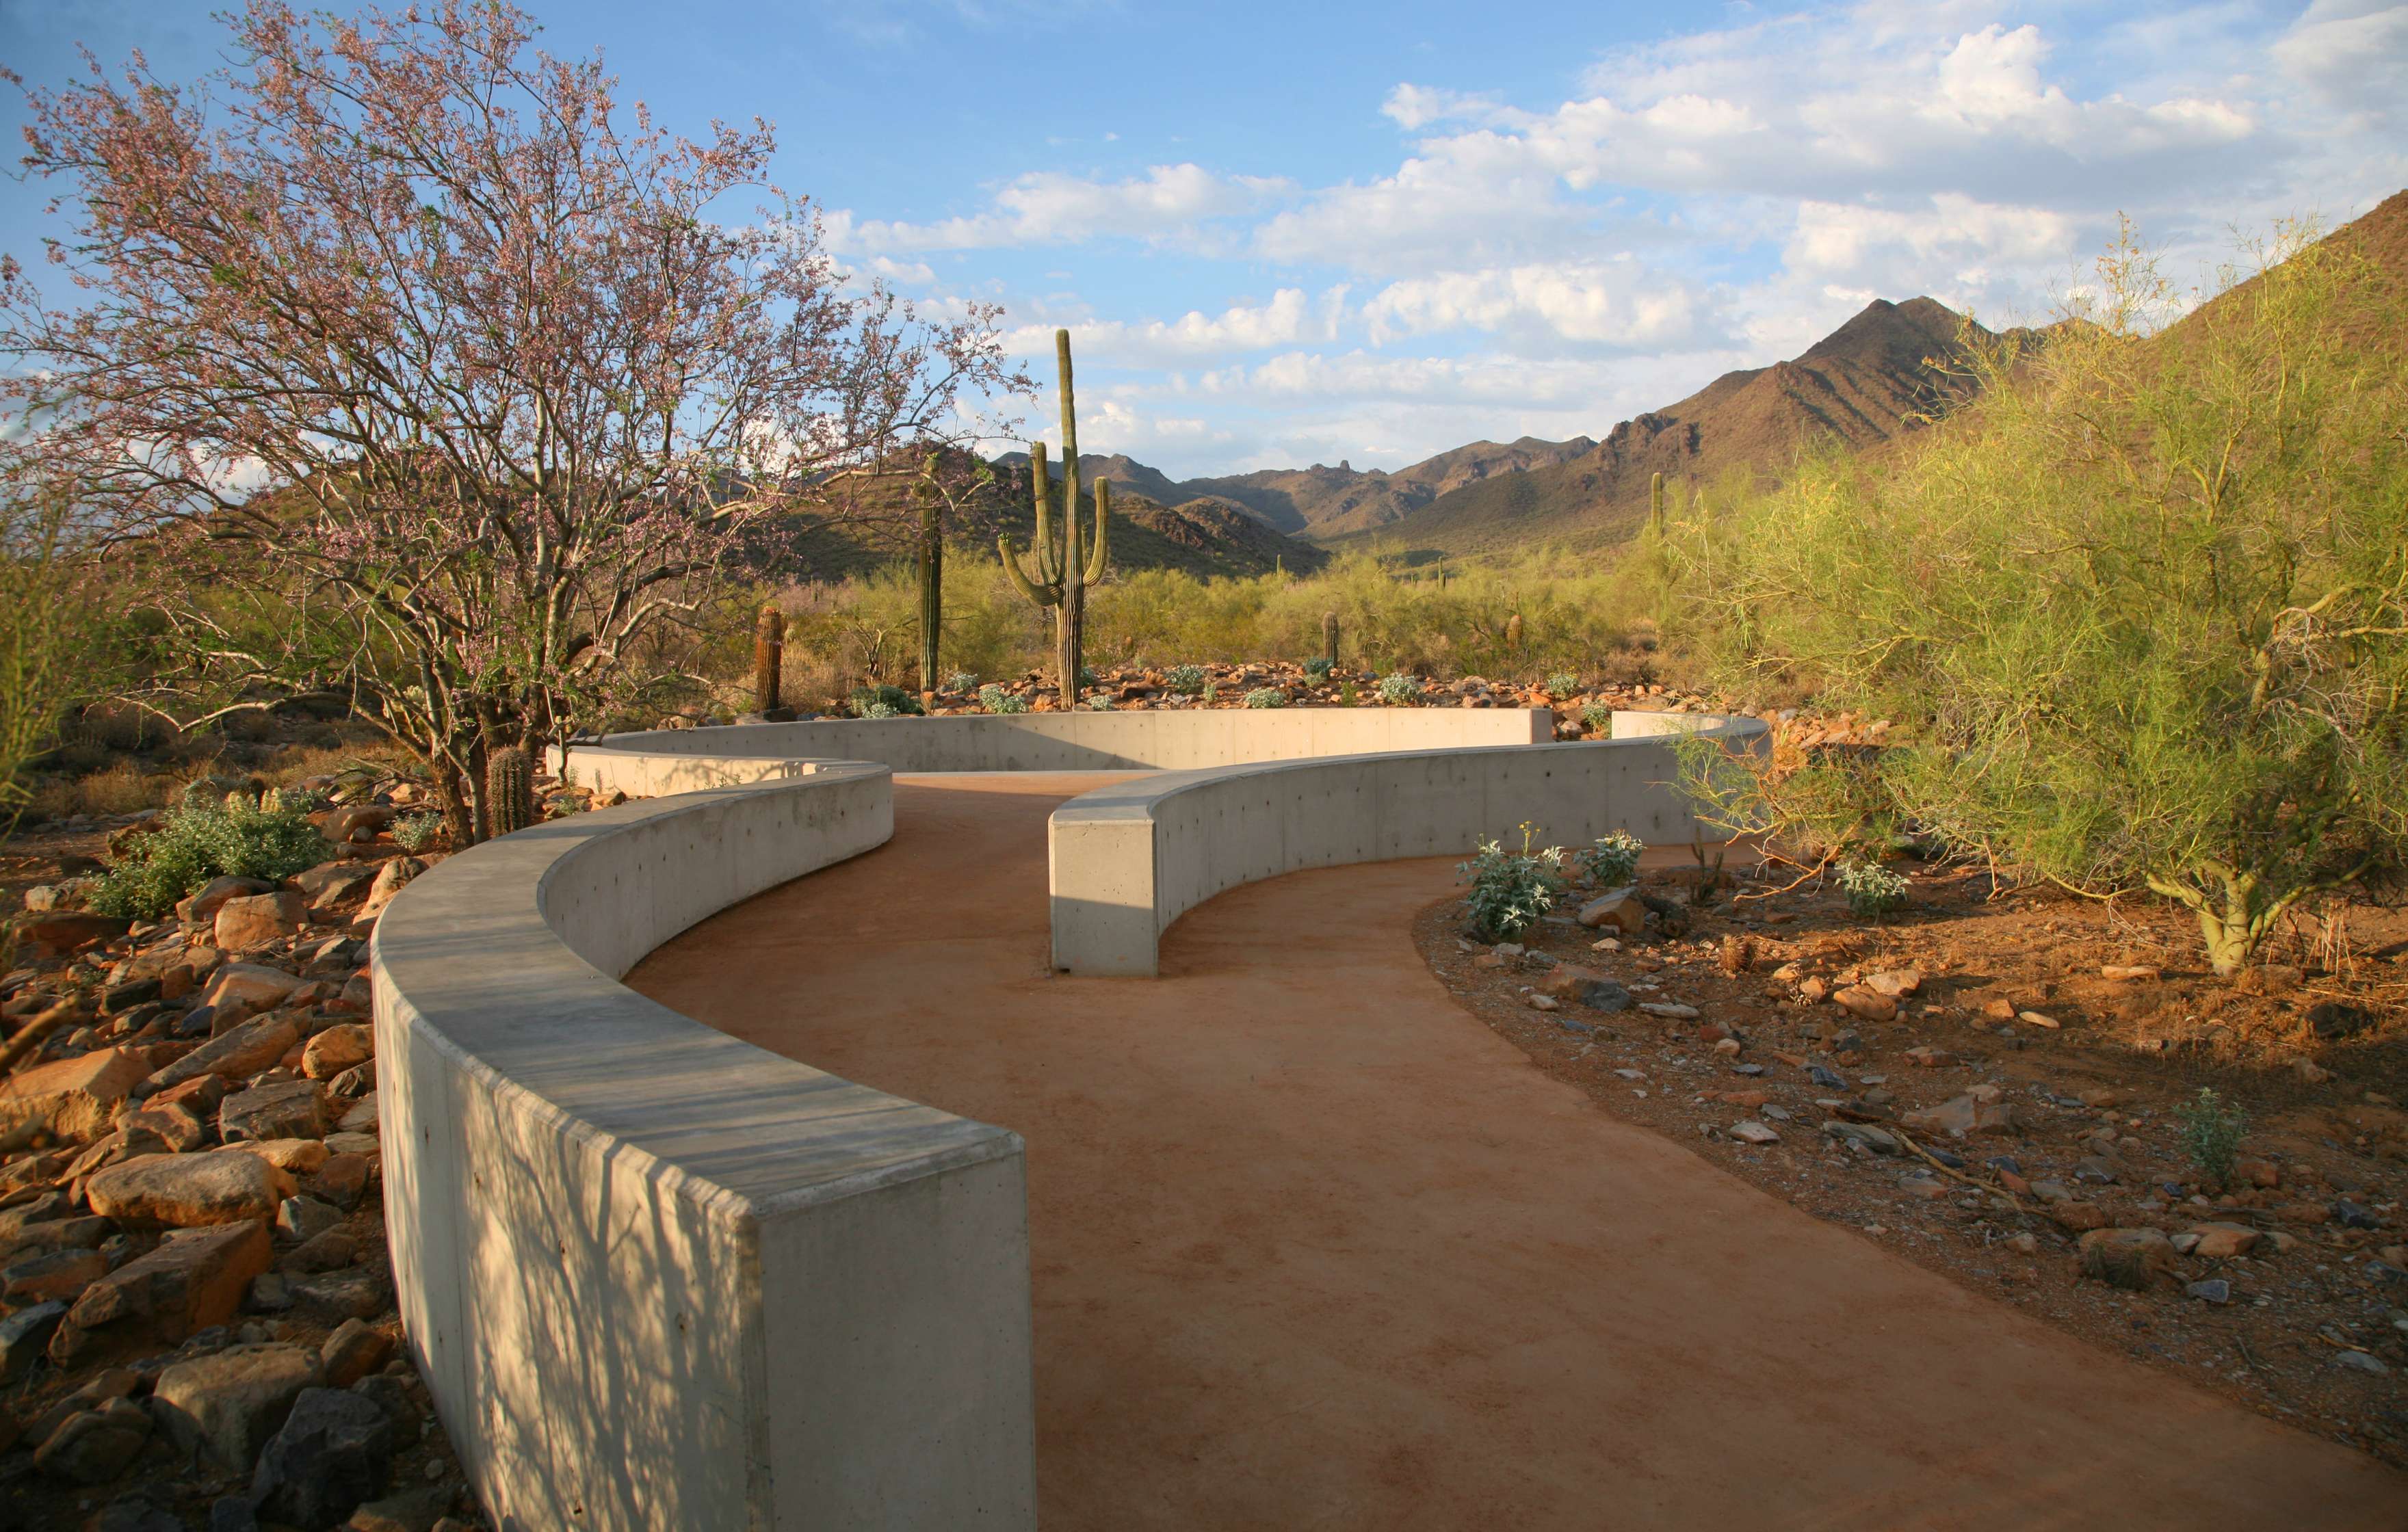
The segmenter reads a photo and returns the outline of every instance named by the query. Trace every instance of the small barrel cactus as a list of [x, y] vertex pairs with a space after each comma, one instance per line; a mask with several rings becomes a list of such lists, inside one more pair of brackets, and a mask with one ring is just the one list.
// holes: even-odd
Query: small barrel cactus
[[486, 796], [493, 835], [499, 837], [522, 830], [538, 822], [533, 790], [533, 763], [529, 752], [521, 747], [508, 747], [490, 753], [486, 767]]

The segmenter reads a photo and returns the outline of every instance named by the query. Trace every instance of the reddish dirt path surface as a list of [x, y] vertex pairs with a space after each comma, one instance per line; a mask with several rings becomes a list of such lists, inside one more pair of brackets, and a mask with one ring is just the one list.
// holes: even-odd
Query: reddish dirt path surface
[[1429, 860], [1309, 872], [1229, 891], [1168, 933], [1160, 981], [1067, 980], [1047, 974], [1044, 818], [1060, 799], [1105, 777], [899, 778], [895, 840], [873, 853], [758, 896], [666, 945], [629, 978], [636, 989], [772, 1051], [1024, 1134], [1028, 1147], [1040, 1520], [1049, 1532], [1091, 1528], [1845, 1527], [2399, 1527], [2408, 1523], [2408, 1481], [2367, 1459], [2085, 1346], [1764, 1195], [1658, 1136], [1602, 1114], [1455, 1004], [1412, 949], [1410, 917], [1450, 887], [1452, 866]]

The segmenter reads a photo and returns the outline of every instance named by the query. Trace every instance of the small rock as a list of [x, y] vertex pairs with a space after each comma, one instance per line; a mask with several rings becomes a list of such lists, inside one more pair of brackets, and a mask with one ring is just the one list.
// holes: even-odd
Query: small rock
[[29, 1257], [0, 1270], [0, 1296], [12, 1306], [60, 1300], [70, 1301], [107, 1271], [107, 1259], [98, 1250], [65, 1248]]
[[347, 1319], [331, 1335], [320, 1352], [320, 1360], [328, 1386], [346, 1389], [361, 1378], [382, 1367], [393, 1354], [395, 1346], [391, 1336], [357, 1318]]
[[108, 1131], [118, 1104], [127, 1098], [150, 1071], [144, 1058], [129, 1050], [110, 1048], [24, 1069], [0, 1082], [0, 1151], [22, 1149], [42, 1132], [69, 1142], [82, 1141]]
[[2176, 1257], [2170, 1241], [2160, 1231], [2149, 1228], [2099, 1228], [2084, 1234], [2079, 1244], [2082, 1275], [2129, 1291], [2143, 1291], [2157, 1280], [2172, 1276]]
[[1646, 911], [1637, 895], [1636, 887], [1627, 887], [1609, 892], [1585, 903], [1577, 913], [1580, 925], [1594, 928], [1611, 925], [1625, 935], [1639, 935], [1644, 932]]
[[0, 1383], [16, 1382], [43, 1355], [69, 1309], [64, 1301], [47, 1301], [21, 1309], [0, 1320]]
[[2211, 1279], [2190, 1282], [2186, 1285], [2186, 1295], [2195, 1299], [2217, 1306], [2224, 1306], [2231, 1301], [2230, 1282], [2223, 1279]]
[[282, 1013], [273, 1013], [251, 1020], [216, 1038], [150, 1075], [141, 1090], [146, 1095], [205, 1075], [237, 1077], [251, 1075], [275, 1066], [301, 1037], [296, 1024]]
[[2370, 1210], [2347, 1199], [2341, 1199], [2333, 1204], [2329, 1214], [2330, 1220], [2347, 1228], [2372, 1230], [2380, 1227], [2380, 1221]]
[[245, 1286], [270, 1265], [271, 1246], [264, 1220], [173, 1232], [153, 1251], [119, 1267], [87, 1288], [67, 1317], [72, 1325], [88, 1332], [107, 1326], [132, 1325], [173, 1342], [205, 1326], [227, 1323], [237, 1311]]
[[1695, 1020], [1701, 1014], [1696, 1007], [1675, 1002], [1642, 1002], [1636, 1008], [1642, 1012], [1662, 1018], [1675, 1020]]
[[343, 1222], [343, 1212], [327, 1203], [307, 1196], [295, 1196], [284, 1199], [278, 1208], [276, 1221], [279, 1233], [297, 1243], [306, 1242], [329, 1230], [339, 1227]]
[[1730, 1125], [1727, 1130], [1731, 1137], [1752, 1145], [1769, 1145], [1781, 1141], [1779, 1133], [1766, 1124], [1754, 1120], [1742, 1120]]
[[2139, 965], [2106, 965], [2100, 970], [2102, 978], [2114, 981], [2128, 982], [2141, 982], [2155, 981], [2162, 979], [2162, 970], [2156, 966]]
[[1831, 995], [1832, 1002], [1860, 1019], [1874, 1022], [1885, 1022], [1893, 1019], [1898, 1011], [1896, 1000], [1870, 988], [1860, 984], [1844, 987]]
[[1542, 1011], [1554, 1011], [1559, 1008], [1559, 1002], [1553, 996], [1534, 992], [1525, 997], [1526, 1003], [1530, 1009]]
[[2061, 1024], [2057, 1020], [2036, 1010], [2022, 1010], [2017, 1012], [2016, 1019], [2028, 1024], [2048, 1030], [2061, 1030]]
[[305, 1050], [302, 1067], [303, 1076], [314, 1081], [329, 1080], [371, 1059], [374, 1055], [373, 1028], [366, 1024], [342, 1024], [326, 1028], [311, 1038]]
[[443, 1514], [455, 1496], [450, 1487], [437, 1483], [392, 1495], [378, 1500], [362, 1504], [344, 1525], [345, 1532], [430, 1532], [447, 1519]]
[[2014, 1134], [2020, 1125], [2014, 1108], [2004, 1101], [1985, 1101], [1971, 1091], [1932, 1108], [1904, 1114], [1900, 1120], [1910, 1129], [1961, 1137], [1976, 1135], [2003, 1136]]
[[1894, 1155], [1901, 1151], [1897, 1138], [1885, 1130], [1874, 1126], [1833, 1120], [1823, 1123], [1821, 1131], [1828, 1136], [1843, 1142], [1859, 1144], [1878, 1154]]
[[2258, 1247], [2262, 1238], [2258, 1231], [2246, 1225], [2219, 1222], [2198, 1225], [2189, 1232], [2197, 1236], [2197, 1242], [2190, 1253], [2201, 1258], [2212, 1259], [2228, 1259], [2249, 1254]]
[[2389, 1367], [2383, 1361], [2368, 1353], [2357, 1350], [2344, 1350], [2337, 1353], [2334, 1358], [2336, 1365], [2371, 1375], [2379, 1376], [2388, 1375]]
[[201, 1003], [222, 1016], [230, 1016], [236, 1021], [280, 1007], [306, 982], [294, 974], [263, 965], [227, 964], [218, 968], [203, 992]]

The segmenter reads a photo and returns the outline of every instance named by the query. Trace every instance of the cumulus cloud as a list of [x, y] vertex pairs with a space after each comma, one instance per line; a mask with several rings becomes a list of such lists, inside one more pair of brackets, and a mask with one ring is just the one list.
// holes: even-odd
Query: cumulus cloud
[[1526, 265], [1443, 273], [1391, 282], [1364, 304], [1363, 316], [1374, 343], [1462, 329], [1504, 333], [1538, 345], [1551, 339], [1621, 349], [1661, 349], [1693, 343], [1707, 319], [1708, 305], [1696, 289], [1646, 269], [1633, 258]]
[[[1340, 283], [1313, 300], [1300, 288], [1281, 288], [1267, 304], [1236, 303], [1214, 315], [1193, 309], [1177, 320], [1128, 322], [1086, 318], [1063, 320], [1081, 358], [1115, 365], [1173, 365], [1304, 342], [1336, 338], [1348, 288]], [[1024, 325], [1006, 334], [1005, 345], [1014, 354], [1039, 356], [1052, 353], [1054, 323]]]
[[926, 223], [856, 219], [849, 210], [824, 216], [827, 247], [840, 254], [909, 253], [973, 249], [1078, 243], [1098, 238], [1154, 238], [1180, 232], [1202, 222], [1253, 211], [1291, 191], [1291, 183], [1277, 177], [1220, 176], [1191, 163], [1152, 167], [1144, 177], [1107, 182], [1056, 172], [1030, 172], [1009, 182], [995, 194], [992, 207], [982, 213]]

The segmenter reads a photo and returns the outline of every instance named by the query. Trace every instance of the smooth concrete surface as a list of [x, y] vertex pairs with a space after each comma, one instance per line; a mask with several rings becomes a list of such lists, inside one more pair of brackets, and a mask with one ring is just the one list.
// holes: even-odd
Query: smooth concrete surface
[[1553, 714], [1548, 709], [1362, 708], [1171, 709], [803, 722], [624, 733], [569, 748], [566, 760], [580, 782], [643, 797], [782, 778], [815, 759], [879, 762], [907, 772], [1197, 769], [1254, 762], [1390, 752], [1546, 743], [1553, 739]]
[[1754, 750], [1770, 733], [1759, 720], [1695, 714], [1617, 711], [1610, 741], [1369, 754], [1169, 772], [1079, 795], [1051, 815], [1049, 870], [1053, 964], [1062, 971], [1089, 976], [1145, 976], [1156, 972], [1158, 936], [1188, 909], [1235, 885], [1307, 868], [1467, 852], [1485, 838], [1513, 841], [1520, 823], [1531, 822], [1538, 843], [1577, 847], [1621, 829], [1655, 845], [1688, 843], [1698, 832], [1693, 802], [1678, 784], [1678, 753], [1684, 737], [1715, 740], [1731, 750]]
[[[891, 775], [880, 765], [823, 766], [777, 783], [686, 795], [554, 821], [450, 858], [405, 890], [380, 919], [373, 947], [384, 1186], [395, 1283], [408, 1339], [465, 1469], [505, 1530], [1026, 1528], [1034, 1522], [1024, 1146], [1014, 1134], [882, 1093], [702, 1026], [614, 981], [653, 946], [718, 910], [882, 844], [893, 831]], [[815, 994], [816, 975], [789, 970], [754, 976], [769, 992], [799, 1002]]]
[[1063, 979], [1049, 972], [1043, 875], [1047, 814], [1094, 780], [903, 780], [890, 844], [727, 910], [663, 947], [628, 977], [640, 991], [747, 1041], [1025, 1135], [1034, 1280], [1038, 1506], [1046, 1532], [1418, 1532], [1672, 1529], [2399, 1528], [2408, 1483], [2364, 1456], [2290, 1430], [1895, 1257], [1855, 1230], [1816, 1220], [1550, 1079], [1456, 1005], [1412, 950], [1411, 918], [1454, 884], [1451, 859], [1312, 870], [1229, 890], [1170, 928], [1158, 981]]

